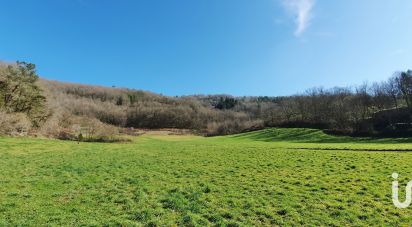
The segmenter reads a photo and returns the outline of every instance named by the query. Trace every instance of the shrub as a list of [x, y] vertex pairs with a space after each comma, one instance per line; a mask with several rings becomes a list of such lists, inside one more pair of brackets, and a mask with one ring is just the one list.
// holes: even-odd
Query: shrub
[[117, 135], [118, 131], [116, 127], [106, 124], [105, 124], [100, 121], [96, 119], [82, 118], [78, 118], [77, 124], [72, 125], [72, 130], [77, 140], [89, 142], [109, 142], [118, 141]]
[[0, 134], [4, 135], [19, 136], [26, 136], [30, 132], [32, 125], [26, 114], [20, 113], [8, 114], [2, 111], [0, 111]]
[[74, 116], [67, 112], [63, 111], [58, 111], [54, 113], [53, 113], [51, 117], [44, 123], [40, 129], [39, 133], [44, 136], [52, 138], [56, 138], [66, 140], [72, 140], [74, 139], [74, 135], [70, 129], [73, 124], [73, 118]]

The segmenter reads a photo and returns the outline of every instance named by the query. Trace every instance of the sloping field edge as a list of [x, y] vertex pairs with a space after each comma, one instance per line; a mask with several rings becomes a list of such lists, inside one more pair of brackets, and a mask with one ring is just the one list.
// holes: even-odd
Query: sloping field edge
[[316, 150], [335, 151], [355, 151], [374, 152], [412, 152], [412, 149], [372, 149], [362, 148], [358, 149], [348, 148], [317, 148], [312, 147], [308, 148], [302, 147], [290, 147], [285, 149], [294, 150]]

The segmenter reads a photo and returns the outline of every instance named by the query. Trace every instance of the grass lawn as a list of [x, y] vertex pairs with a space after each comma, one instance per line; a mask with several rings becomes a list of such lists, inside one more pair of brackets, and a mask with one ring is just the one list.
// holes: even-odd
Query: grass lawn
[[191, 136], [148, 135], [135, 138], [133, 143], [119, 144], [82, 143], [41, 139], [19, 138], [0, 138], [0, 226], [9, 225], [99, 226], [104, 225], [142, 226], [187, 225], [249, 226], [254, 225], [338, 225], [412, 225], [412, 208], [400, 209], [393, 206], [391, 199], [391, 174], [396, 171], [400, 174], [399, 180], [402, 187], [400, 198], [404, 198], [404, 186], [412, 177], [412, 151], [412, 143], [407, 139], [385, 139], [379, 140], [329, 136], [317, 130], [301, 129], [268, 129], [261, 131], [223, 137], [206, 138]]

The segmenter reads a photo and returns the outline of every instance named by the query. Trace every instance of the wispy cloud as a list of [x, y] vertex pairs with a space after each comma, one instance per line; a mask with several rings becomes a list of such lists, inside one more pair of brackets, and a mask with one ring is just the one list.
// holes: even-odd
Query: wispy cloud
[[404, 49], [398, 49], [390, 53], [390, 56], [401, 55], [406, 53], [406, 50]]
[[291, 13], [292, 13], [295, 18], [296, 27], [295, 34], [297, 36], [301, 36], [307, 28], [309, 26], [310, 22], [313, 17], [312, 12], [316, 0], [282, 0], [284, 7]]

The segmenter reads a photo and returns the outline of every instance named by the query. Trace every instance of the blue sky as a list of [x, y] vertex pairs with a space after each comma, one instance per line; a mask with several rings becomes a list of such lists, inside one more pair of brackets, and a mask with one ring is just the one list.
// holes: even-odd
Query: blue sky
[[412, 1], [406, 0], [253, 0], [15, 0], [0, 0], [0, 59], [7, 61], [24, 60], [37, 64], [39, 73], [44, 78], [64, 81], [141, 89], [169, 95], [207, 94], [260, 95], [290, 95], [315, 86], [331, 87], [360, 84], [365, 81], [382, 81], [396, 71], [412, 68]]

